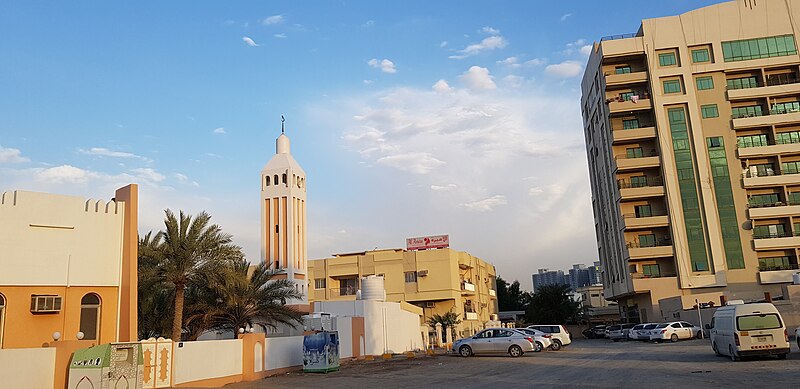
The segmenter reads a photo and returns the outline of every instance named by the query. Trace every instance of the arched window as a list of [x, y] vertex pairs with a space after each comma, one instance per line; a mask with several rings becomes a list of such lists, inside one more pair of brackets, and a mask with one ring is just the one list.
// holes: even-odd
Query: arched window
[[4, 318], [5, 308], [5, 298], [1, 293], [0, 295], [0, 348], [2, 348], [3, 342]]
[[80, 326], [80, 332], [83, 332], [85, 340], [98, 340], [100, 324], [100, 316], [101, 304], [100, 297], [93, 293], [91, 293], [84, 296], [81, 301]]
[[270, 186], [270, 176], [266, 176], [266, 186]]
[[287, 175], [288, 174], [284, 173], [282, 175], [282, 183], [285, 184], [287, 183]]
[[279, 184], [278, 175], [276, 175], [278, 174], [274, 175], [274, 185], [278, 185]]

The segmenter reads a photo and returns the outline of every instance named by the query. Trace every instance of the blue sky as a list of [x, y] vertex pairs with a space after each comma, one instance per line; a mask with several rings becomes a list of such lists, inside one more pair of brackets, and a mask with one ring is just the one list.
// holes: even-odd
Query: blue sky
[[565, 268], [574, 263], [591, 263], [597, 256], [579, 107], [579, 82], [591, 43], [606, 35], [635, 32], [643, 18], [678, 14], [716, 1], [675, 1], [664, 2], [618, 1], [612, 13], [596, 2], [462, 1], [165, 2], [126, 4], [106, 2], [0, 2], [0, 191], [22, 189], [108, 199], [115, 188], [134, 181], [141, 186], [140, 232], [161, 228], [165, 207], [195, 213], [205, 209], [243, 247], [250, 261], [258, 260], [259, 171], [272, 155], [284, 113], [293, 153], [308, 174], [309, 216], [309, 252], [312, 260], [338, 252], [403, 246], [405, 237], [450, 233], [452, 246], [495, 263], [501, 276], [530, 285], [530, 274], [542, 267]]

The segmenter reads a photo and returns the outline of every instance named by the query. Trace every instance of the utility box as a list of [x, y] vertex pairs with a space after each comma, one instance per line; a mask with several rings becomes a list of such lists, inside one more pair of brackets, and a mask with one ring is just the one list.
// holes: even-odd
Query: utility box
[[303, 356], [304, 372], [320, 372], [325, 373], [338, 370], [340, 366], [339, 355], [339, 342], [338, 331], [318, 331], [318, 332], [304, 336], [303, 345]]
[[139, 343], [109, 343], [75, 351], [69, 366], [68, 389], [103, 389], [120, 388], [139, 389], [143, 388], [143, 379], [144, 365], [141, 346]]

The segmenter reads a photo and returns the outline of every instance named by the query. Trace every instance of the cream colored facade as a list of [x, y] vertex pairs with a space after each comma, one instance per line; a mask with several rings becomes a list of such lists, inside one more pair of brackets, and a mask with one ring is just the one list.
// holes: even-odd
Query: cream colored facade
[[60, 341], [77, 340], [79, 331], [84, 333], [84, 340], [93, 340], [96, 344], [120, 341], [137, 341], [137, 227], [137, 206], [138, 190], [135, 184], [116, 191], [116, 200], [106, 201], [87, 200], [83, 198], [23, 191], [6, 192], [0, 195], [0, 295], [0, 348], [35, 348], [54, 340], [53, 333], [61, 333]]
[[411, 303], [423, 308], [423, 322], [435, 314], [444, 314], [451, 310], [458, 314], [462, 322], [457, 328], [458, 336], [470, 335], [483, 328], [485, 323], [497, 312], [496, 283], [496, 272], [494, 266], [467, 253], [448, 249], [410, 251], [399, 249], [378, 250], [336, 255], [330, 258], [309, 261], [309, 300], [314, 301], [330, 301], [355, 300], [355, 294], [359, 288], [358, 281], [361, 277], [369, 275], [381, 275], [385, 278], [386, 301]]
[[699, 302], [719, 301], [720, 297], [750, 300], [763, 298], [766, 291], [777, 297], [797, 267], [800, 221], [800, 175], [796, 174], [800, 159], [800, 66], [796, 38], [800, 32], [800, 0], [739, 0], [713, 5], [676, 16], [643, 20], [638, 33], [605, 38], [594, 45], [582, 83], [582, 109], [592, 188], [594, 216], [606, 298], [619, 302], [624, 320], [649, 321], [662, 319], [659, 300], [679, 296], [685, 309]]

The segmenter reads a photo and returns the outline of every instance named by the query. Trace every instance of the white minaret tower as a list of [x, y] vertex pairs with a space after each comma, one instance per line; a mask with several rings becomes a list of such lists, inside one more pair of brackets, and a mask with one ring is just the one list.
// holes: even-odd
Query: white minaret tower
[[276, 153], [261, 171], [261, 258], [273, 268], [279, 272], [278, 278], [286, 278], [296, 282], [296, 286], [303, 296], [300, 301], [287, 301], [287, 304], [308, 304], [307, 287], [306, 188], [306, 174], [290, 153], [290, 140], [284, 133], [283, 115], [281, 134], [276, 141]]

